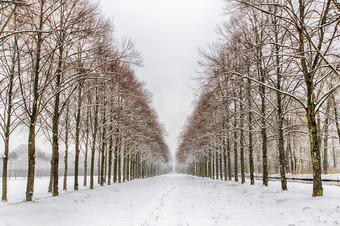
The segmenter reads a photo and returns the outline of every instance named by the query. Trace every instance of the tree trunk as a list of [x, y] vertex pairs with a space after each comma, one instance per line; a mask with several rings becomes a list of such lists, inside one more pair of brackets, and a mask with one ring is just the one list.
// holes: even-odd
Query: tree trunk
[[323, 170], [325, 171], [323, 171], [326, 175], [328, 172], [328, 147], [329, 129], [329, 125], [330, 119], [329, 121], [330, 104], [330, 100], [328, 100], [327, 103], [325, 117], [326, 117], [325, 121], [324, 130], [324, 149]]
[[290, 159], [290, 166], [291, 164], [290, 169], [292, 174], [294, 174], [295, 173], [294, 168], [294, 158], [293, 154], [291, 141], [290, 134], [291, 133], [288, 133], [287, 144], [287, 148], [289, 153]]
[[[27, 180], [26, 197], [26, 201], [32, 201], [33, 197], [34, 190], [35, 162], [35, 153], [36, 149], [35, 144], [36, 130], [36, 123], [38, 116], [38, 103], [41, 96], [39, 89], [40, 68], [42, 49], [41, 51], [43, 40], [44, 40], [41, 32], [37, 32], [37, 38], [36, 55], [33, 76], [33, 99], [30, 116], [29, 117], [29, 123], [28, 146], [28, 173]], [[40, 13], [39, 30], [43, 30], [43, 26], [44, 20], [43, 16], [44, 8], [44, 2], [41, 2], [40, 9]]]
[[300, 23], [298, 27], [299, 39], [299, 53], [301, 64], [301, 70], [304, 76], [306, 87], [307, 104], [306, 115], [308, 123], [309, 140], [310, 144], [311, 157], [313, 173], [313, 197], [323, 195], [323, 191], [321, 177], [321, 161], [319, 141], [317, 125], [316, 118], [316, 111], [314, 99], [314, 91], [313, 74], [308, 69], [308, 65], [306, 61], [305, 52], [305, 38], [303, 29], [305, 25], [304, 26], [305, 14], [305, 6], [303, 1], [299, 0], [299, 17]]
[[211, 158], [211, 154], [210, 152], [208, 158], [207, 156], [208, 166], [208, 177], [211, 178], [212, 178], [212, 169]]
[[[51, 159], [50, 162], [50, 176], [48, 189], [48, 193], [52, 193], [53, 181], [53, 177], [54, 173], [53, 171], [54, 169], [53, 164], [53, 160]], [[52, 156], [51, 158], [52, 158], [53, 158], [53, 153]], [[53, 147], [52, 148], [53, 150]]]
[[227, 181], [228, 170], [227, 159], [227, 150], [225, 146], [226, 146], [225, 141], [224, 137], [223, 139], [222, 137], [223, 141], [223, 153], [224, 169], [224, 180]]
[[[2, 201], [7, 201], [7, 172], [8, 164], [9, 146], [9, 125], [7, 122], [6, 126], [5, 137], [4, 147], [5, 149], [3, 159], [3, 167], [2, 184]], [[8, 123], [8, 119], [7, 117], [7, 121]], [[10, 124], [10, 119], [9, 122]], [[9, 115], [8, 117], [10, 117]]]
[[9, 154], [9, 146], [10, 128], [11, 124], [12, 106], [12, 98], [13, 80], [11, 75], [10, 82], [8, 95], [7, 116], [5, 128], [4, 139], [4, 149], [3, 164], [3, 168], [2, 183], [3, 181], [2, 188], [2, 201], [7, 201], [7, 173]]
[[35, 121], [36, 121], [31, 115], [31, 122], [29, 128], [28, 147], [28, 171], [27, 182], [26, 197], [26, 201], [32, 201], [34, 189], [34, 185], [35, 167]]
[[104, 149], [105, 158], [104, 161], [104, 183], [106, 183], [107, 169], [108, 155], [108, 147], [107, 142]]
[[231, 153], [230, 144], [230, 138], [227, 138], [227, 156], [228, 164], [227, 162], [228, 168], [228, 176], [230, 182], [232, 179], [231, 163], [231, 155], [230, 151]]
[[139, 153], [137, 153], [136, 156], [136, 177], [137, 179], [141, 178], [141, 158]]
[[65, 121], [66, 119], [65, 126], [65, 148], [64, 165], [64, 177], [63, 190], [67, 191], [67, 184], [68, 166], [68, 154], [69, 144], [68, 140], [69, 134], [69, 104], [67, 104], [66, 108], [66, 112]]
[[100, 176], [101, 176], [100, 181], [100, 185], [103, 186], [104, 184], [105, 174], [104, 176], [105, 159], [106, 140], [106, 106], [106, 102], [104, 99], [103, 107], [102, 111], [103, 109], [102, 115], [103, 113], [102, 124], [102, 149], [101, 147], [102, 152]]
[[332, 142], [332, 150], [333, 154], [332, 152], [333, 156], [333, 167], [336, 168], [337, 167], [336, 160], [336, 154], [334, 144], [334, 142]]
[[127, 154], [126, 159], [126, 180], [129, 181], [130, 179], [130, 168], [131, 170], [130, 165], [131, 167], [130, 162], [130, 154]]
[[340, 144], [340, 126], [338, 112], [337, 104], [335, 99], [335, 95], [333, 93], [331, 96], [333, 104], [334, 112], [334, 114], [336, 126], [337, 133], [339, 142]]
[[114, 159], [113, 176], [113, 182], [116, 183], [117, 183], [118, 175], [118, 153], [120, 140], [119, 139], [119, 129], [117, 129], [116, 141], [115, 144], [114, 155]]
[[[220, 168], [219, 166], [220, 172], [220, 180], [223, 180], [223, 170], [222, 161], [223, 155], [221, 154], [219, 154], [219, 164]], [[224, 149], [220, 150], [223, 151], [223, 150]]]
[[122, 159], [122, 141], [120, 141], [119, 150], [118, 148], [117, 157], [117, 175], [118, 183], [121, 183], [122, 181], [122, 174], [121, 176], [122, 171], [121, 173], [122, 169], [121, 171], [122, 163], [121, 165]]
[[283, 116], [280, 116], [281, 113], [279, 111], [278, 115], [279, 119], [278, 120], [278, 125], [279, 129], [278, 134], [278, 142], [279, 158], [280, 168], [281, 186], [282, 190], [287, 190], [287, 182], [285, 172], [286, 166], [286, 162], [284, 146], [283, 127]]
[[88, 150], [89, 142], [90, 118], [90, 109], [91, 108], [87, 107], [86, 112], [86, 129], [85, 134], [86, 132], [85, 145], [84, 163], [84, 178], [83, 185], [84, 187], [87, 186], [87, 177], [88, 159]]
[[130, 156], [130, 162], [131, 160], [130, 165], [130, 179], [133, 180], [135, 179], [135, 156], [133, 155]]
[[[52, 156], [52, 163], [53, 171], [52, 169], [53, 175], [53, 189], [52, 196], [58, 196], [58, 187], [59, 177], [58, 173], [59, 165], [59, 110], [60, 94], [59, 92], [55, 95], [54, 112], [52, 122], [53, 123], [52, 128]], [[59, 86], [60, 82], [60, 75], [58, 75], [57, 78], [56, 85]]]
[[[237, 121], [235, 117], [234, 122], [234, 126], [233, 124], [234, 128], [234, 181], [237, 182], [239, 181], [238, 176], [238, 155], [237, 148], [238, 150], [237, 145], [237, 130], [236, 132], [237, 125]], [[235, 112], [237, 108], [236, 102], [235, 100]]]
[[[20, 70], [21, 66], [20, 63], [20, 59], [18, 45], [18, 40], [16, 36], [14, 36], [14, 48], [13, 46], [14, 51], [11, 56], [12, 60], [11, 70], [9, 76], [8, 75], [9, 81], [8, 86], [7, 101], [4, 114], [4, 148], [3, 163], [2, 186], [2, 201], [7, 201], [7, 184], [9, 152], [9, 143], [12, 123], [11, 119], [13, 108], [13, 102], [14, 96], [13, 89], [14, 87], [15, 69], [17, 65], [18, 75], [20, 77]], [[15, 5], [13, 11], [13, 15], [15, 22], [17, 18], [16, 8], [17, 10], [17, 5]], [[16, 29], [16, 22], [14, 25], [14, 29]]]
[[[263, 181], [263, 185], [268, 186], [268, 170], [267, 144], [267, 138], [266, 119], [266, 115], [265, 96], [265, 88], [262, 84], [260, 87], [261, 97], [261, 116], [262, 114], [261, 124], [262, 148], [262, 159], [263, 165], [262, 163]], [[261, 78], [261, 82], [264, 82], [264, 75], [262, 75]]]
[[[101, 178], [101, 158], [102, 152], [101, 147], [100, 145], [98, 152], [97, 167], [97, 184], [100, 184]], [[100, 136], [100, 138], [99, 143], [103, 142], [102, 141]]]
[[215, 179], [218, 179], [219, 177], [219, 166], [218, 162], [219, 164], [218, 153], [216, 152], [214, 153], [215, 163], [215, 175], [216, 173]]
[[108, 159], [108, 185], [112, 184], [111, 183], [112, 172], [112, 168], [113, 160], [112, 162], [113, 152], [113, 138], [111, 134], [109, 142]]
[[98, 112], [99, 107], [97, 101], [98, 103], [98, 91], [96, 87], [95, 94], [96, 99], [95, 103], [94, 118], [93, 136], [92, 140], [91, 155], [91, 160], [90, 185], [90, 189], [93, 189], [94, 187], [94, 179], [95, 161], [96, 143], [97, 138], [98, 126]]
[[323, 195], [323, 191], [321, 177], [321, 164], [320, 149], [318, 141], [318, 136], [317, 125], [314, 112], [315, 110], [315, 106], [313, 102], [308, 102], [307, 116], [308, 122], [308, 127], [310, 143], [311, 156], [313, 173], [313, 192], [312, 197], [318, 196], [322, 196]]
[[[6, 115], [6, 122], [4, 130], [4, 150], [3, 161], [2, 190], [2, 201], [7, 201], [7, 173], [8, 169], [9, 149], [9, 142], [10, 136], [11, 130], [10, 132], [11, 126], [11, 120], [13, 105], [13, 96], [14, 78], [15, 62], [15, 58], [12, 63], [13, 63], [12, 69], [11, 73], [9, 77], [8, 91], [7, 102], [6, 113], [3, 115]], [[17, 46], [17, 40], [15, 37], [15, 46]]]
[[79, 165], [80, 144], [80, 126], [81, 116], [82, 98], [82, 86], [83, 81], [80, 81], [78, 85], [78, 97], [77, 106], [76, 123], [76, 127], [75, 146], [75, 170], [74, 185], [74, 189], [75, 191], [78, 190], [79, 185], [78, 183]]
[[250, 110], [249, 109], [248, 116], [248, 124], [249, 122], [248, 129], [249, 131], [248, 136], [248, 140], [249, 158], [249, 164], [250, 180], [250, 184], [253, 185], [255, 184], [254, 173], [254, 167], [253, 148], [253, 119], [252, 121], [253, 117], [251, 111], [252, 107], [251, 94], [251, 80], [249, 79], [246, 81], [248, 82], [247, 91], [248, 106]]
[[122, 158], [122, 182], [125, 182], [126, 178], [126, 153], [125, 155], [126, 151], [126, 146], [125, 146], [123, 151]]
[[53, 174], [53, 189], [52, 196], [58, 196], [59, 172], [59, 126], [60, 114], [59, 110], [60, 100], [60, 88], [62, 76], [61, 71], [62, 71], [63, 57], [63, 50], [62, 45], [60, 45], [59, 52], [58, 68], [56, 72], [55, 85], [55, 92], [54, 111], [52, 119], [52, 163], [51, 167], [52, 167], [51, 171]]
[[[276, 92], [277, 102], [277, 115], [278, 137], [278, 142], [279, 158], [280, 168], [281, 186], [282, 190], [287, 190], [287, 184], [286, 175], [285, 169], [286, 171], [286, 160], [284, 146], [284, 135], [283, 130], [284, 116], [282, 108], [282, 95], [280, 92]], [[279, 45], [275, 45], [276, 63], [276, 74], [277, 82], [276, 86], [277, 90], [281, 90], [281, 65], [279, 53], [280, 48]], [[277, 23], [276, 18], [274, 18], [275, 28], [275, 42], [277, 43], [279, 42], [277, 27]]]
[[141, 178], [145, 178], [145, 161], [143, 160], [141, 160]]
[[[244, 152], [244, 135], [243, 126], [244, 115], [243, 110], [244, 112], [244, 108], [243, 104], [240, 104], [240, 139], [240, 151], [241, 175], [241, 183], [244, 184], [245, 182], [245, 169]], [[243, 95], [242, 91], [242, 87], [240, 87], [240, 96], [242, 102]]]

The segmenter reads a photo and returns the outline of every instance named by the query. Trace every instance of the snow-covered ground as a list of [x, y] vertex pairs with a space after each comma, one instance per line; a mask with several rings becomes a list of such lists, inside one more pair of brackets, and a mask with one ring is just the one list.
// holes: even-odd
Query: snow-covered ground
[[[11, 204], [24, 201], [26, 196], [25, 193], [26, 191], [27, 179], [21, 178], [12, 178], [8, 180], [8, 193], [7, 197], [9, 202], [0, 202], [0, 206]], [[34, 195], [34, 199], [48, 198], [52, 194], [48, 193], [49, 177], [45, 177], [41, 178], [35, 178]], [[59, 194], [69, 193], [73, 191], [74, 185], [74, 177], [70, 175], [67, 179], [67, 191], [63, 191], [63, 182], [64, 178], [60, 176], [59, 183]], [[88, 187], [83, 187], [83, 183], [84, 177], [80, 176], [78, 180], [79, 188], [80, 190], [84, 189], [88, 189]], [[96, 183], [98, 177], [95, 177], [95, 186], [100, 186]], [[87, 181], [88, 186], [90, 182], [90, 178], [88, 175]], [[2, 188], [2, 178], [0, 178], [0, 185]], [[1, 226], [1, 221], [0, 225]]]
[[[66, 192], [57, 197], [50, 197], [46, 192], [46, 187], [49, 179], [37, 179], [36, 190], [34, 202], [22, 202], [24, 195], [20, 193], [12, 194], [13, 185], [18, 186], [26, 180], [10, 180], [9, 202], [1, 202], [0, 207], [0, 225], [12, 226], [19, 225], [31, 226], [68, 225], [93, 226], [100, 225], [111, 226], [129, 225], [136, 226], [145, 225], [170, 226], [252, 225], [340, 225], [340, 187], [334, 186], [324, 186], [324, 197], [311, 198], [312, 185], [308, 184], [292, 183], [287, 184], [289, 191], [280, 191], [280, 182], [270, 182], [269, 188], [261, 186], [259, 180], [255, 186], [196, 177], [178, 174], [170, 174], [151, 178], [132, 181], [120, 184], [108, 185], [91, 190], [84, 188], [77, 192]], [[73, 183], [69, 182], [70, 189]]]
[[[287, 173], [286, 176], [286, 178], [294, 179], [298, 179], [302, 178], [307, 179], [312, 179], [313, 177], [313, 175], [311, 174], [293, 174]], [[335, 180], [340, 180], [340, 174], [323, 174], [321, 175], [322, 179]], [[280, 177], [280, 175], [278, 174], [271, 174], [270, 176]], [[262, 174], [260, 174], [258, 175], [262, 177]]]

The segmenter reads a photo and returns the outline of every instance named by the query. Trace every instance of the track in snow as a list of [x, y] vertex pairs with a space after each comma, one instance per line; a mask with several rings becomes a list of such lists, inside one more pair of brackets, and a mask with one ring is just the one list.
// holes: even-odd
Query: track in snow
[[176, 186], [173, 179], [171, 177], [170, 180], [170, 188], [166, 189], [165, 191], [159, 199], [159, 203], [152, 209], [151, 214], [151, 215], [147, 217], [147, 218], [143, 224], [143, 226], [155, 226], [159, 225], [159, 219], [164, 213], [165, 209], [165, 205], [167, 205], [168, 200], [167, 200], [170, 193], [174, 193], [173, 192], [176, 188]]

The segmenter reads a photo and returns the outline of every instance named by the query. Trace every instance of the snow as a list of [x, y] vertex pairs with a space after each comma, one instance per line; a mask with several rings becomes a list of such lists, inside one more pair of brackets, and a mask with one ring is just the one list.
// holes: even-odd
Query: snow
[[[8, 192], [7, 197], [9, 202], [4, 202], [0, 203], [0, 207], [7, 204], [12, 203], [23, 202], [26, 196], [25, 193], [26, 191], [27, 179], [21, 178], [12, 178], [8, 180]], [[42, 178], [35, 178], [34, 194], [34, 198], [38, 198], [39, 199], [43, 198], [47, 198], [52, 195], [48, 193], [49, 177], [44, 177]], [[59, 193], [61, 194], [68, 193], [73, 190], [74, 184], [74, 177], [70, 175], [67, 179], [67, 191], [63, 191], [63, 182], [64, 178], [62, 177], [59, 178]], [[88, 189], [87, 187], [83, 187], [84, 176], [78, 177], [79, 189]], [[89, 185], [90, 177], [88, 177], [87, 182]], [[2, 177], [1, 179], [0, 184], [2, 188]], [[97, 181], [97, 177], [95, 177], [95, 182]]]
[[[296, 174], [298, 175], [287, 173], [286, 176], [286, 178], [294, 179], [298, 179], [302, 178], [307, 179], [312, 179], [313, 177], [313, 175], [311, 174]], [[322, 179], [335, 180], [340, 180], [340, 174], [322, 174]], [[271, 175], [270, 176], [280, 177], [280, 175], [278, 174], [273, 174]]]
[[[0, 202], [0, 225], [14, 226], [19, 225], [33, 226], [40, 225], [76, 225], [87, 226], [100, 225], [107, 226], [112, 225], [147, 226], [151, 225], [164, 226], [208, 226], [213, 225], [217, 226], [234, 225], [317, 225], [340, 225], [340, 187], [324, 185], [324, 197], [311, 198], [312, 184], [288, 183], [288, 191], [280, 191], [280, 182], [270, 182], [269, 187], [263, 187], [258, 180], [255, 186], [233, 182], [228, 182], [179, 174], [168, 174], [165, 175], [118, 184], [98, 186], [93, 190], [84, 188], [76, 192], [66, 192], [57, 197], [51, 197], [42, 191], [47, 190], [48, 178], [36, 180], [36, 190], [33, 202], [17, 202], [25, 195], [20, 193], [12, 194], [13, 187], [9, 187], [9, 202]], [[25, 180], [10, 180], [8, 184], [18, 186]], [[72, 187], [73, 183], [71, 181], [68, 185]]]

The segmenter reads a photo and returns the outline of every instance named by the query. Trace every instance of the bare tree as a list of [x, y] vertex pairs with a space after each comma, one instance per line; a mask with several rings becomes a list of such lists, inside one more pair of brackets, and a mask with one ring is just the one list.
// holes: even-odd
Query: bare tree
[[[2, 200], [7, 202], [7, 171], [9, 156], [9, 144], [10, 136], [16, 127], [20, 125], [20, 119], [19, 114], [21, 113], [15, 110], [20, 106], [20, 101], [15, 101], [15, 99], [18, 95], [19, 91], [18, 82], [18, 78], [20, 75], [21, 70], [20, 59], [20, 52], [19, 35], [16, 35], [9, 37], [0, 45], [1, 65], [0, 97], [1, 105], [4, 111], [0, 118], [0, 122], [1, 130], [0, 134], [4, 142], [3, 166], [2, 183]], [[12, 15], [5, 19], [9, 19], [11, 18], [15, 21], [11, 23], [8, 20], [3, 26], [2, 31], [9, 29], [17, 30], [22, 24], [18, 21], [17, 22], [19, 8], [18, 10], [16, 3], [11, 10], [4, 7], [2, 10], [10, 10]], [[0, 16], [6, 15], [5, 13]], [[12, 8], [9, 5], [8, 8]]]

